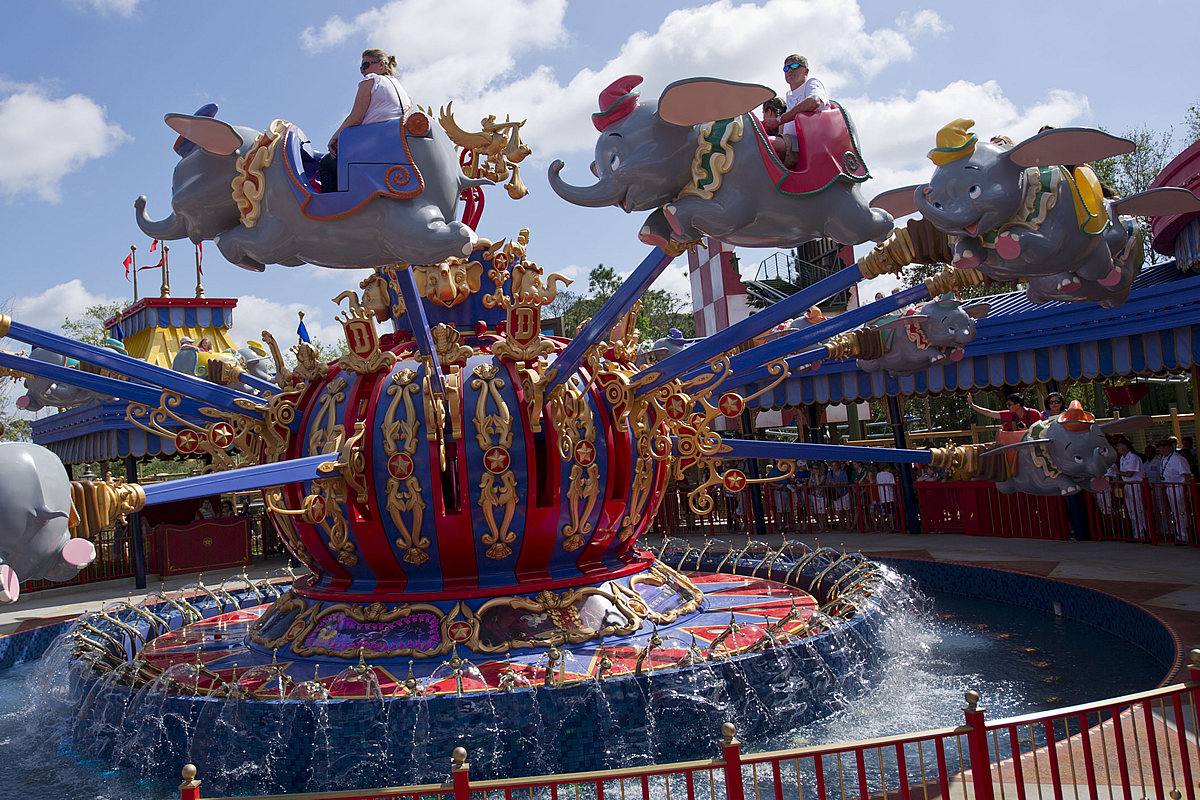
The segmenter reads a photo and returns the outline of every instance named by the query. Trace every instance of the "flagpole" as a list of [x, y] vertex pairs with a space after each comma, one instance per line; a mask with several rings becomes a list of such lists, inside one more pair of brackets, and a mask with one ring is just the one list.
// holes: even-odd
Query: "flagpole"
[[136, 245], [131, 245], [131, 258], [133, 289], [133, 302], [136, 304], [138, 300], [137, 273], [136, 254]]
[[197, 281], [196, 285], [195, 294], [195, 298], [204, 298], [205, 295], [201, 280], [202, 276], [201, 265], [200, 245], [195, 245], [196, 269], [196, 277]]
[[168, 259], [169, 248], [165, 243], [162, 247], [162, 255], [161, 259], [162, 267], [162, 284], [160, 288], [160, 298], [170, 298], [169, 274]]

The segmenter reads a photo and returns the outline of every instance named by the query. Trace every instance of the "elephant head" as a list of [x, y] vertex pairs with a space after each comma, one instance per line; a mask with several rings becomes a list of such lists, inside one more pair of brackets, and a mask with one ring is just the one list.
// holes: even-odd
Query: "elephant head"
[[1101, 492], [1109, 488], [1105, 473], [1119, 457], [1107, 437], [1112, 434], [1141, 429], [1149, 426], [1153, 420], [1147, 416], [1129, 417], [1098, 424], [1092, 415], [1085, 411], [1078, 401], [1072, 401], [1068, 409], [1058, 416], [1031, 426], [1020, 442], [996, 448], [986, 453], [988, 457], [1015, 451], [1019, 453], [1015, 472], [1009, 480], [997, 484], [999, 490], [1006, 493], [1017, 491], [1043, 495], [1073, 494], [1082, 490]]
[[84, 538], [72, 538], [69, 529], [72, 508], [71, 485], [62, 462], [48, 450], [33, 443], [0, 443], [0, 602], [13, 602], [19, 597], [21, 581], [42, 578], [59, 581], [70, 579], [95, 558], [95, 547]]
[[948, 359], [956, 361], [963, 357], [963, 347], [973, 341], [976, 335], [976, 320], [983, 318], [991, 308], [988, 304], [974, 304], [966, 307], [956, 300], [945, 299], [932, 301], [924, 305], [919, 313], [900, 315], [886, 320], [873, 328], [880, 332], [883, 354], [877, 358], [858, 360], [859, 367], [868, 371], [886, 370], [896, 375], [908, 375]]
[[236, 161], [249, 150], [260, 133], [250, 128], [232, 126], [212, 119], [218, 110], [216, 104], [208, 104], [197, 111], [194, 117], [210, 119], [214, 124], [192, 134], [197, 142], [180, 135], [173, 147], [181, 159], [174, 171], [172, 184], [172, 213], [162, 220], [154, 221], [145, 212], [147, 198], [141, 195], [135, 202], [138, 226], [149, 237], [164, 240], [189, 239], [196, 243], [212, 239], [240, 223], [240, 213], [229, 188], [237, 174]]
[[[36, 376], [31, 376], [24, 379], [26, 394], [16, 399], [17, 407], [26, 411], [35, 412], [45, 408], [71, 408], [91, 403], [107, 400], [108, 396], [86, 389]], [[38, 347], [33, 347], [29, 357], [33, 360], [61, 366], [67, 363], [63, 355]]]

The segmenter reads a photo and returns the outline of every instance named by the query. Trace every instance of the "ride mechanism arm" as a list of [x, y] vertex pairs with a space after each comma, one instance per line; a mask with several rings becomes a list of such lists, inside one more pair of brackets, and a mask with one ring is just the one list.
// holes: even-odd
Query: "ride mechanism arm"
[[[242, 407], [236, 401], [248, 401], [256, 405], [262, 403], [262, 398], [180, 373], [103, 348], [58, 335], [15, 321], [4, 315], [0, 315], [0, 335], [76, 359], [83, 363], [140, 381], [149, 386], [173, 392], [230, 413], [243, 414], [261, 419], [261, 414]], [[18, 371], [41, 375], [39, 362], [22, 358]], [[125, 395], [110, 388], [98, 389], [121, 398]], [[65, 382], [91, 388], [76, 378]], [[160, 399], [156, 397], [150, 405], [157, 406]], [[87, 374], [80, 371], [71, 371], [78, 372], [77, 378]]]

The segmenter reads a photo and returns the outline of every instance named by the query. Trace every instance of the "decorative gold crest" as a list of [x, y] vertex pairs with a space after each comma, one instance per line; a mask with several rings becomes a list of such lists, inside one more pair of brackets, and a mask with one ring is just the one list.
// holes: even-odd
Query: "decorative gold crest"
[[448, 308], [457, 305], [479, 290], [483, 271], [483, 263], [460, 257], [451, 257], [437, 264], [429, 265], [415, 265], [411, 267], [419, 294], [433, 303]]
[[[368, 374], [389, 369], [396, 363], [396, 354], [381, 350], [374, 318], [375, 312], [361, 304], [357, 294], [348, 289], [333, 299], [334, 303], [340, 305], [343, 300], [350, 299], [349, 308], [343, 311], [337, 318], [342, 325], [345, 333], [349, 354], [339, 359], [338, 365], [341, 369], [362, 374]], [[372, 294], [378, 296], [378, 288], [373, 288]]]
[[528, 190], [520, 179], [518, 164], [532, 152], [520, 139], [520, 130], [526, 121], [515, 122], [506, 116], [505, 122], [496, 122], [496, 115], [489, 115], [481, 120], [481, 131], [470, 133], [461, 129], [454, 120], [451, 103], [439, 111], [439, 122], [451, 140], [470, 156], [463, 168], [463, 173], [469, 178], [484, 178], [500, 183], [509, 180], [506, 189], [513, 200], [520, 199], [528, 194]]

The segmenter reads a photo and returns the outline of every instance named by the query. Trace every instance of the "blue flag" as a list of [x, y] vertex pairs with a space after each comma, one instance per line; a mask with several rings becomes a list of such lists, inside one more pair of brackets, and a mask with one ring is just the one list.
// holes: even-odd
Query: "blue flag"
[[297, 334], [302, 342], [309, 343], [312, 341], [302, 318], [301, 317], [297, 330]]

